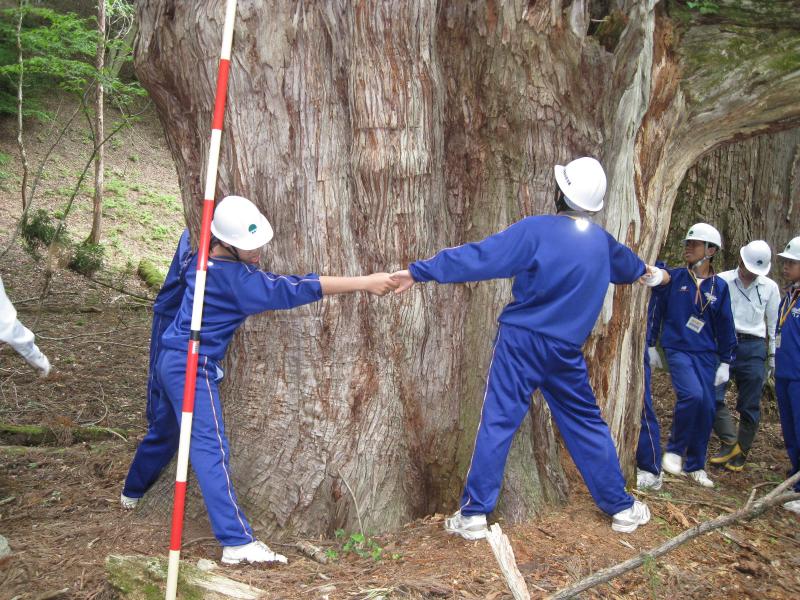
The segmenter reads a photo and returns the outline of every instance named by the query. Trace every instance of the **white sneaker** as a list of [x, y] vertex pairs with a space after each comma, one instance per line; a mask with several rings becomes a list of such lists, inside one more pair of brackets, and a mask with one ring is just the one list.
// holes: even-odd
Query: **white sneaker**
[[657, 476], [647, 471], [637, 468], [637, 489], [645, 491], [648, 490], [653, 491], [657, 491], [661, 489], [663, 481], [663, 477], [660, 472]]
[[714, 483], [708, 476], [705, 470], [701, 469], [696, 471], [686, 473], [686, 475], [700, 485], [707, 488], [714, 488]]
[[673, 475], [679, 475], [683, 474], [682, 467], [683, 462], [682, 457], [676, 454], [667, 452], [662, 456], [662, 467], [664, 471]]
[[125, 509], [128, 510], [134, 509], [137, 505], [140, 499], [141, 498], [135, 498], [126, 496], [123, 494], [121, 494], [120, 499], [121, 506]]
[[638, 525], [643, 525], [649, 522], [651, 516], [649, 509], [645, 503], [638, 501], [634, 501], [634, 504], [630, 507], [613, 515], [612, 520], [612, 530], [617, 532], [630, 533], [637, 529]]
[[260, 541], [255, 541], [244, 545], [236, 546], [224, 546], [221, 562], [230, 565], [235, 565], [243, 562], [254, 563], [265, 563], [276, 562], [284, 564], [288, 563], [287, 558], [280, 554], [273, 552], [267, 545]]
[[485, 514], [467, 515], [469, 516], [462, 515], [460, 510], [451, 516], [445, 519], [445, 530], [449, 533], [456, 534], [468, 540], [473, 540], [484, 539], [487, 534], [487, 523]]
[[793, 500], [783, 504], [783, 508], [792, 512], [800, 514], [800, 500]]
[[29, 359], [28, 360], [29, 364], [40, 371], [40, 377], [45, 378], [49, 375], [51, 368], [50, 363], [48, 359], [40, 350], [37, 355]]

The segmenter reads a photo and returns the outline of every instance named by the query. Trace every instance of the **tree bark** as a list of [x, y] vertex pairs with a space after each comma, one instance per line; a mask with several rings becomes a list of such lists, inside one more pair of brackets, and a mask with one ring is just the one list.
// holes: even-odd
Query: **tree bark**
[[[751, 57], [743, 56], [730, 81], [718, 75], [713, 34], [726, 44], [741, 38], [756, 44], [766, 25], [760, 22], [722, 34], [723, 23], [697, 18], [673, 2], [677, 17], [652, 0], [546, 2], [425, 0], [296, 2], [253, 0], [239, 3], [217, 197], [235, 193], [253, 198], [276, 227], [265, 266], [274, 271], [349, 275], [375, 270], [393, 270], [444, 247], [478, 239], [527, 215], [553, 212], [553, 166], [584, 154], [600, 157], [610, 178], [602, 222], [612, 234], [652, 261], [666, 237], [672, 205], [686, 169], [707, 149], [738, 134], [785, 125], [800, 116], [798, 80], [779, 63], [766, 77], [764, 65], [780, 51], [766, 45]], [[509, 283], [501, 281], [457, 286], [418, 286], [405, 296], [380, 300], [351, 296], [249, 319], [235, 338], [228, 355], [223, 388], [237, 490], [256, 526], [271, 533], [316, 533], [357, 527], [357, 513], [343, 480], [353, 488], [367, 530], [387, 530], [421, 514], [454, 509], [470, 459], [497, 313], [509, 299]], [[177, 167], [188, 221], [196, 233], [222, 21], [222, 4], [198, 1], [139, 0], [136, 69], [158, 108]], [[636, 286], [610, 289], [602, 316], [585, 348], [593, 385], [626, 467], [630, 468], [641, 410], [644, 291]], [[546, 405], [538, 395], [512, 447], [499, 511], [512, 521], [566, 498], [568, 481]], [[784, 50], [800, 46], [797, 30], [780, 28]], [[169, 487], [165, 484], [154, 508], [166, 507]], [[798, 23], [798, 16], [787, 9], [782, 23]]]

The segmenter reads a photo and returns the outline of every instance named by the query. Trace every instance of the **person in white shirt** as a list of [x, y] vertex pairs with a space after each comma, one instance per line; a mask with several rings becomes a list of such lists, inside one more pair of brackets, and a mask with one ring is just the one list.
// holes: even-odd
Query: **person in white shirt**
[[34, 334], [19, 322], [16, 310], [7, 296], [3, 285], [2, 278], [0, 278], [0, 341], [8, 344], [13, 348], [33, 367], [39, 370], [42, 377], [47, 377], [50, 371], [50, 364], [47, 358], [39, 349], [34, 342]]
[[741, 248], [738, 268], [721, 273], [720, 277], [728, 283], [738, 344], [735, 360], [731, 367], [730, 378], [736, 382], [738, 393], [736, 409], [740, 416], [738, 434], [733, 418], [724, 401], [727, 382], [716, 387], [717, 410], [713, 429], [721, 442], [720, 451], [708, 461], [736, 473], [742, 470], [756, 433], [760, 417], [760, 402], [765, 379], [775, 368], [775, 333], [781, 293], [776, 282], [766, 276], [770, 272], [772, 252], [768, 244], [761, 240], [755, 240]]

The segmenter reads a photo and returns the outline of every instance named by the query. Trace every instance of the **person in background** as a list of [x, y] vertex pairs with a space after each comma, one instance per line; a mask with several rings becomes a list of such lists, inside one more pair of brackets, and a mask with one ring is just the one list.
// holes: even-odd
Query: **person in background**
[[756, 240], [741, 247], [738, 268], [720, 273], [719, 277], [728, 283], [737, 340], [736, 356], [729, 373], [736, 384], [738, 394], [736, 408], [739, 415], [738, 433], [732, 416], [724, 401], [728, 382], [716, 386], [716, 413], [713, 428], [721, 443], [719, 451], [709, 459], [710, 463], [737, 473], [742, 470], [756, 434], [760, 418], [760, 402], [767, 371], [775, 368], [775, 335], [780, 299], [780, 291], [777, 283], [766, 276], [770, 272], [772, 251], [766, 241]]
[[2, 279], [0, 277], [0, 341], [9, 345], [32, 367], [38, 370], [41, 377], [45, 378], [49, 375], [51, 368], [49, 360], [36, 345], [34, 334], [17, 319], [17, 311], [6, 294]]
[[137, 494], [150, 488], [170, 461], [175, 450], [174, 430], [170, 427], [161, 427], [159, 416], [166, 412], [170, 416], [172, 410], [164, 389], [156, 375], [156, 366], [162, 346], [161, 337], [178, 313], [186, 287], [186, 271], [193, 256], [188, 229], [185, 229], [181, 236], [163, 284], [155, 300], [153, 307], [146, 399], [146, 414], [148, 429], [145, 437], [138, 447], [130, 467], [120, 499], [123, 509], [134, 509], [141, 496]]
[[[777, 400], [783, 436], [791, 465], [790, 476], [800, 471], [800, 236], [792, 239], [778, 255], [783, 259], [783, 275], [788, 285], [780, 305], [776, 338], [775, 383]], [[782, 505], [788, 510], [800, 514], [800, 500], [793, 500]], [[800, 492], [800, 481], [794, 487], [794, 492]]]
[[684, 239], [684, 258], [688, 266], [666, 270], [662, 285], [653, 291], [659, 296], [661, 318], [663, 322], [660, 333], [650, 340], [652, 351], [659, 338], [664, 349], [676, 398], [669, 441], [662, 459], [662, 469], [673, 475], [688, 475], [691, 480], [705, 487], [715, 487], [705, 470], [706, 454], [714, 419], [715, 405], [714, 387], [727, 381], [736, 346], [736, 338], [727, 283], [713, 272], [712, 260], [722, 245], [720, 233], [708, 223], [698, 223], [690, 227]]
[[[647, 346], [643, 364], [644, 374], [644, 390], [640, 434], [636, 452], [637, 470], [637, 489], [644, 491], [656, 491], [662, 488], [663, 476], [661, 466], [662, 456], [660, 436], [660, 428], [653, 404], [651, 388], [651, 370], [663, 368], [661, 357], [655, 346], [655, 342], [661, 327], [661, 320], [659, 300], [659, 296], [652, 293], [648, 303], [646, 336]], [[655, 266], [663, 269], [667, 266], [662, 261], [657, 261]]]

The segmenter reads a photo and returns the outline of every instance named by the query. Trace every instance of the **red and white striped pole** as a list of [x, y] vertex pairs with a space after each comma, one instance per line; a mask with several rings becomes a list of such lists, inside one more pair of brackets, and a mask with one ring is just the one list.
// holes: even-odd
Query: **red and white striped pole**
[[193, 301], [190, 339], [188, 348], [177, 465], [165, 600], [172, 600], [176, 597], [189, 458], [200, 335], [210, 239], [210, 227], [215, 205], [214, 201], [222, 130], [228, 82], [230, 58], [237, 2], [233, 0], [227, 0], [212, 126], [198, 252], [195, 292]]

